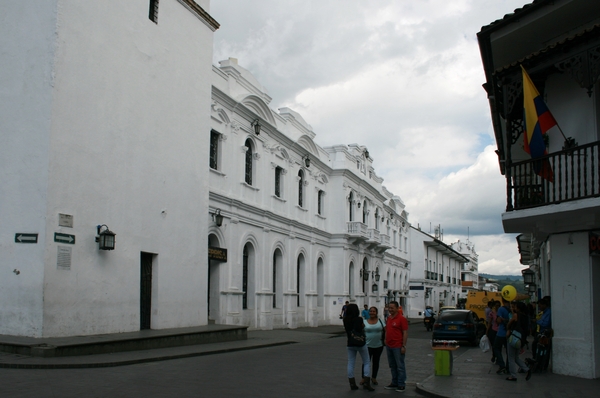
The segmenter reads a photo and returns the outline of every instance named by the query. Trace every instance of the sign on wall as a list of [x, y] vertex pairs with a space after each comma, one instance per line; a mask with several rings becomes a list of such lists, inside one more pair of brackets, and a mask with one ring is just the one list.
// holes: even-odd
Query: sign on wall
[[208, 250], [208, 254], [209, 260], [212, 260], [220, 262], [227, 262], [227, 249], [218, 247], [211, 247], [209, 246]]
[[38, 234], [36, 233], [16, 233], [15, 236], [15, 242], [18, 243], [27, 243], [36, 244], [38, 241]]

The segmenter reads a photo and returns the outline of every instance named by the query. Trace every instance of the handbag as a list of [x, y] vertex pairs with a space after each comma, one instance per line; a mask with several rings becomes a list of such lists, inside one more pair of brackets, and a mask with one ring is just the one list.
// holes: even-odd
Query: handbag
[[511, 347], [518, 349], [520, 349], [522, 344], [521, 340], [522, 336], [520, 332], [514, 329], [508, 337], [507, 342]]
[[385, 341], [386, 333], [385, 327], [380, 319], [379, 318], [379, 323], [380, 323], [382, 327], [381, 338], [383, 346], [387, 345], [386, 344], [386, 339]]
[[366, 343], [366, 336], [364, 332], [364, 328], [361, 330], [356, 329], [358, 328], [353, 328], [350, 333], [349, 336], [350, 341], [352, 346], [358, 346], [360, 347], [365, 345]]

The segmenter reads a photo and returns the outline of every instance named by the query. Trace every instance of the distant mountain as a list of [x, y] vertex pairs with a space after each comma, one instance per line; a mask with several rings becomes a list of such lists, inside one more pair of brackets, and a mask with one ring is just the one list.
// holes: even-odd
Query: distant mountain
[[498, 283], [500, 289], [506, 285], [510, 285], [514, 286], [518, 293], [526, 293], [522, 275], [495, 275], [480, 273], [479, 275], [488, 279], [491, 279]]
[[479, 273], [479, 275], [489, 279], [500, 280], [523, 281], [522, 275], [495, 275], [483, 273]]

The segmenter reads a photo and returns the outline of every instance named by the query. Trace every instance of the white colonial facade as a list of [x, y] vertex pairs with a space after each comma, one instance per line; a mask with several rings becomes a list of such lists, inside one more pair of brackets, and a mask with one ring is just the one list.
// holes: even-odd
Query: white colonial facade
[[[408, 215], [400, 198], [387, 191], [372, 166], [372, 159], [364, 145], [342, 145], [323, 148], [314, 143], [315, 133], [299, 114], [285, 107], [276, 112], [269, 108], [270, 97], [255, 78], [234, 59], [230, 59], [213, 68], [211, 126], [204, 132], [211, 137], [210, 174], [209, 178], [210, 202], [206, 218], [208, 225], [208, 246], [227, 250], [226, 258], [209, 260], [209, 318], [216, 323], [248, 325], [253, 328], [270, 329], [338, 323], [342, 304], [347, 301], [383, 308], [387, 296], [399, 299], [406, 297], [410, 267], [408, 237]], [[224, 218], [217, 225], [217, 215]], [[260, 125], [258, 134], [253, 128]]]
[[410, 240], [412, 258], [411, 263], [410, 290], [410, 305], [408, 309], [408, 316], [412, 318], [422, 317], [426, 306], [431, 306], [436, 312], [443, 306], [456, 306], [461, 290], [461, 272], [463, 265], [468, 262], [466, 258], [441, 240], [441, 234], [436, 229], [436, 236], [429, 235], [418, 228], [410, 227]]
[[451, 244], [452, 249], [461, 254], [468, 259], [468, 263], [462, 264], [461, 273], [461, 281], [462, 289], [459, 296], [460, 299], [466, 299], [469, 291], [480, 290], [479, 284], [478, 261], [478, 254], [476, 253], [474, 244], [468, 240], [465, 242], [458, 241]]

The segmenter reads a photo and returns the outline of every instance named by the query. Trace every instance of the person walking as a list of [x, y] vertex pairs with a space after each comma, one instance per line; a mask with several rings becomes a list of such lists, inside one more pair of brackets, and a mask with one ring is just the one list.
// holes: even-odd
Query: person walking
[[[500, 306], [500, 302], [492, 300], [492, 310], [489, 312], [487, 320], [488, 324], [486, 334], [488, 337], [491, 347], [493, 347], [498, 329], [498, 324], [496, 321], [497, 316], [497, 312]], [[492, 348], [492, 357], [491, 362], [496, 363], [495, 351]]]
[[343, 320], [344, 327], [347, 335], [347, 355], [348, 359], [347, 366], [347, 374], [351, 390], [358, 390], [354, 375], [354, 371], [357, 353], [360, 354], [363, 364], [364, 369], [363, 388], [369, 391], [374, 391], [370, 384], [371, 368], [370, 360], [366, 341], [365, 328], [363, 318], [359, 316], [359, 309], [357, 305], [353, 303], [347, 305], [345, 316]]
[[[376, 386], [378, 383], [376, 379], [378, 374], [380, 358], [383, 351], [385, 338], [384, 339], [385, 329], [385, 324], [378, 316], [378, 309], [374, 306], [369, 309], [369, 317], [364, 321], [366, 338], [366, 344], [368, 348], [369, 355], [371, 362], [371, 383]], [[364, 365], [363, 368], [363, 379], [364, 377]]]
[[342, 319], [345, 317], [346, 311], [349, 304], [349, 301], [346, 301], [344, 305], [343, 305], [340, 313], [339, 318]]
[[363, 310], [361, 312], [361, 317], [365, 320], [369, 318], [369, 311], [368, 306], [369, 305], [365, 304]]
[[505, 379], [509, 381], [517, 381], [517, 365], [524, 371], [527, 373], [525, 379], [527, 382], [531, 376], [531, 370], [524, 361], [521, 360], [519, 354], [521, 349], [527, 342], [526, 338], [529, 324], [529, 320], [526, 305], [520, 301], [512, 304], [513, 315], [507, 325], [508, 333], [519, 333], [521, 342], [518, 346], [514, 346], [511, 344], [507, 344], [507, 351], [508, 367], [510, 375]]
[[408, 335], [408, 323], [405, 317], [399, 311], [399, 305], [397, 301], [391, 301], [389, 304], [389, 315], [387, 319], [385, 328], [386, 332], [385, 341], [387, 355], [392, 377], [392, 382], [384, 389], [393, 389], [399, 392], [404, 392], [406, 383], [406, 375], [405, 362], [406, 346]]
[[496, 322], [498, 325], [498, 330], [495, 337], [493, 347], [493, 354], [496, 359], [496, 364], [500, 366], [496, 373], [499, 374], [508, 374], [508, 370], [505, 362], [503, 358], [503, 348], [506, 348], [507, 331], [506, 326], [510, 318], [510, 313], [509, 302], [502, 297], [502, 305], [497, 312]]

